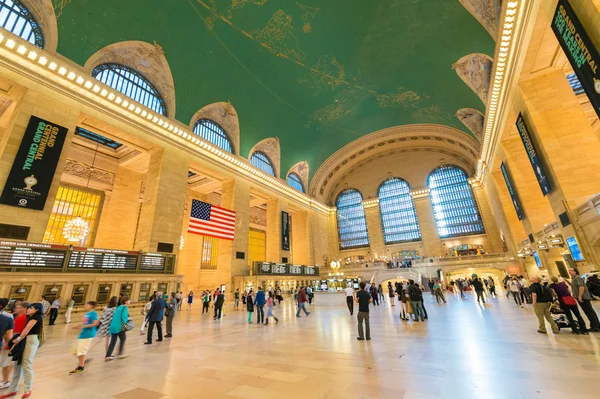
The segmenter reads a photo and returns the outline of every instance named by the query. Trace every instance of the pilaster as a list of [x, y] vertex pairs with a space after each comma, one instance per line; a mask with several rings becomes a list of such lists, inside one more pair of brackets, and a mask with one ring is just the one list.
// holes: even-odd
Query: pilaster
[[286, 201], [279, 199], [272, 199], [267, 201], [267, 209], [266, 252], [267, 260], [271, 262], [283, 262], [282, 258], [287, 258], [289, 262], [290, 252], [291, 251], [282, 249], [282, 212], [288, 212], [288, 205]]
[[438, 233], [437, 228], [429, 195], [422, 195], [418, 196], [414, 196], [413, 198], [422, 238], [423, 252], [420, 256], [434, 257], [442, 255], [442, 244]]

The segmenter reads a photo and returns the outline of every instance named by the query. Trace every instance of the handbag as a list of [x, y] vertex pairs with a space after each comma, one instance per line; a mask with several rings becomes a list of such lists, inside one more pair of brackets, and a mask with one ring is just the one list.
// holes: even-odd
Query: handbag
[[43, 346], [43, 345], [46, 341], [46, 335], [45, 330], [42, 325], [42, 327], [38, 335], [39, 344], [38, 348]]
[[122, 323], [121, 328], [121, 332], [125, 332], [133, 330], [134, 326], [133, 320], [130, 317], [126, 323]]
[[570, 296], [563, 296], [561, 299], [566, 306], [577, 306], [577, 303], [574, 297]]

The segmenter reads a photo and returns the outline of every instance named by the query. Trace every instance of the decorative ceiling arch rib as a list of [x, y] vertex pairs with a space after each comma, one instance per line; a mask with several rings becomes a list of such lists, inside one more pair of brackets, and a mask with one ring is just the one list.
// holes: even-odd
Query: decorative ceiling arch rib
[[481, 24], [488, 32], [495, 41], [497, 37], [498, 23], [499, 16], [498, 13], [501, 5], [501, 0], [458, 0]]
[[162, 47], [157, 43], [152, 44], [141, 41], [125, 41], [112, 44], [102, 48], [92, 55], [86, 62], [84, 66], [85, 71], [90, 75], [96, 66], [107, 63], [111, 63], [123, 65], [132, 68], [144, 76], [157, 89], [165, 103], [169, 117], [175, 119], [175, 115], [176, 105], [174, 83], [172, 73], [164, 54]]
[[457, 111], [455, 115], [473, 134], [477, 139], [481, 142], [484, 123], [484, 116], [481, 112], [476, 109], [472, 108], [464, 108]]
[[491, 75], [493, 60], [490, 56], [482, 53], [472, 53], [462, 57], [452, 65], [452, 69], [454, 69], [460, 78], [472, 89], [474, 93], [478, 95], [482, 102], [487, 106], [487, 102], [490, 84]]
[[306, 191], [308, 187], [309, 175], [309, 166], [307, 162], [308, 161], [301, 161], [292, 166], [289, 170], [286, 176], [286, 181], [288, 176], [292, 173], [294, 173], [298, 175], [301, 179], [301, 181]]
[[432, 124], [417, 124], [400, 126], [384, 129], [364, 136], [343, 147], [327, 159], [316, 172], [311, 181], [310, 188], [310, 194], [318, 200], [324, 201], [328, 196], [327, 192], [334, 183], [340, 180], [342, 175], [348, 170], [370, 158], [398, 150], [414, 150], [431, 151], [435, 149], [440, 151], [444, 150], [450, 155], [464, 159], [466, 165], [476, 165], [479, 154], [480, 145], [474, 138], [457, 129], [447, 126]]
[[280, 141], [278, 137], [268, 138], [262, 140], [253, 146], [248, 155], [248, 159], [252, 158], [252, 154], [257, 151], [261, 152], [267, 155], [272, 164], [275, 171], [275, 177], [280, 177], [280, 161], [281, 157], [280, 148]]
[[230, 102], [216, 102], [205, 106], [198, 110], [193, 116], [190, 121], [190, 129], [193, 129], [197, 121], [201, 119], [208, 119], [218, 124], [227, 134], [234, 148], [234, 154], [239, 154], [240, 142], [240, 129], [238, 113]]

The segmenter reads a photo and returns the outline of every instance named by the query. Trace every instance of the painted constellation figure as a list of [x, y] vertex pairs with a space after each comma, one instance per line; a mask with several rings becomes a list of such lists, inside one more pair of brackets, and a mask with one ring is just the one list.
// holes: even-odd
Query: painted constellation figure
[[298, 41], [293, 32], [292, 17], [288, 15], [282, 10], [277, 10], [263, 29], [251, 31], [250, 34], [252, 37], [268, 47], [273, 53], [294, 59], [298, 61], [304, 60], [305, 56], [304, 52], [299, 49]]
[[298, 79], [299, 83], [310, 88], [323, 89], [334, 89], [350, 80], [354, 79], [345, 70], [344, 65], [339, 62], [333, 54], [328, 54], [320, 57], [317, 63], [311, 67], [310, 72]]
[[325, 124], [329, 124], [345, 118], [349, 118], [354, 115], [359, 107], [365, 99], [365, 93], [363, 90], [353, 89], [346, 89], [337, 95], [333, 103], [317, 110], [313, 112], [305, 126], [307, 128], [316, 125]]
[[378, 103], [381, 108], [387, 108], [391, 107], [400, 106], [405, 108], [412, 107], [416, 106], [419, 102], [421, 98], [418, 94], [413, 91], [407, 90], [401, 87], [399, 87], [395, 92], [384, 94], [376, 94], [375, 96]]
[[228, 8], [228, 19], [231, 19], [233, 14], [233, 10], [242, 8], [248, 3], [255, 4], [253, 5], [261, 6], [265, 4], [269, 0], [231, 0], [231, 4]]
[[295, 4], [304, 11], [303, 16], [302, 14], [301, 18], [304, 22], [304, 24], [303, 29], [304, 33], [308, 33], [312, 31], [311, 20], [314, 19], [316, 14], [319, 10], [319, 8], [315, 8], [303, 4], [297, 3]]

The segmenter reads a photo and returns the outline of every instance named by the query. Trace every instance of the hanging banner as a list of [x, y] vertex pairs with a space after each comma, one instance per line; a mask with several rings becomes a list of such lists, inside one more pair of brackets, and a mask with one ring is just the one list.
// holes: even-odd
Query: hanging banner
[[592, 42], [589, 38], [573, 9], [567, 0], [559, 0], [555, 14], [552, 22], [551, 27], [576, 74], [586, 94], [599, 117], [600, 115], [600, 75], [598, 72], [598, 66], [600, 62], [600, 57]]
[[0, 203], [13, 206], [17, 206], [30, 209], [43, 210], [68, 130], [67, 128], [59, 126], [35, 116], [31, 116], [1, 196]]
[[500, 166], [507, 188], [513, 204], [519, 220], [523, 220], [523, 210], [520, 201], [513, 184], [512, 179], [510, 175], [504, 162], [502, 162]]
[[544, 196], [546, 196], [552, 189], [550, 183], [531, 137], [521, 113], [520, 113], [516, 122], [516, 125], [520, 136], [523, 143], [529, 159], [536, 176], [536, 178]]
[[290, 227], [289, 218], [289, 214], [286, 212], [282, 211], [281, 231], [282, 235], [281, 239], [282, 245], [282, 250], [289, 250], [290, 248], [289, 225]]

